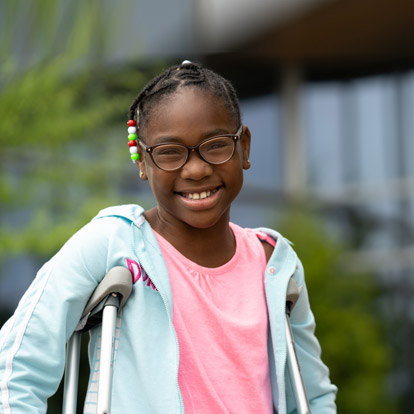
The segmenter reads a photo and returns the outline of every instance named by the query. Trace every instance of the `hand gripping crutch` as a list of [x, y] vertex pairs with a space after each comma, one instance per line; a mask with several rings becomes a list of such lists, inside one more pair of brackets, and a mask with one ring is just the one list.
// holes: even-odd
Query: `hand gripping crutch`
[[311, 414], [311, 412], [301, 371], [296, 351], [293, 334], [290, 323], [290, 314], [296, 303], [299, 297], [300, 292], [295, 281], [292, 276], [289, 281], [286, 298], [286, 322], [285, 327], [287, 343], [287, 362], [288, 370], [292, 385], [297, 407], [297, 414]]
[[98, 389], [97, 414], [109, 414], [111, 401], [112, 370], [114, 338], [117, 314], [127, 300], [132, 290], [132, 279], [130, 271], [126, 267], [119, 266], [111, 269], [94, 291], [85, 308], [80, 321], [67, 345], [67, 356], [65, 369], [64, 392], [62, 414], [76, 414], [78, 383], [80, 351], [81, 333], [86, 331], [98, 325], [102, 322], [101, 343], [100, 366]]

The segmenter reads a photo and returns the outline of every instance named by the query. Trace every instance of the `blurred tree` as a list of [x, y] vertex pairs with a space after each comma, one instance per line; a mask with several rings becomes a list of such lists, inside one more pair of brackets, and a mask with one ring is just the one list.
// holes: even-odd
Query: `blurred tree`
[[17, 79], [12, 79], [3, 85], [0, 97], [0, 150], [1, 171], [0, 190], [2, 229], [0, 235], [0, 255], [30, 251], [45, 257], [55, 250], [78, 227], [94, 214], [97, 206], [101, 207], [118, 200], [126, 187], [124, 178], [131, 165], [128, 161], [128, 155], [121, 144], [126, 131], [115, 128], [113, 124], [124, 125], [127, 109], [133, 93], [127, 93], [122, 82], [125, 76], [139, 90], [143, 77], [141, 73], [127, 69], [106, 72], [107, 79], [101, 77], [99, 90], [92, 72], [86, 69], [74, 76], [68, 77], [64, 72], [62, 61], [55, 60], [28, 70]]
[[[103, 23], [99, 1], [86, 2], [75, 0], [69, 5], [59, 0], [38, 2], [7, 1], [1, 4], [0, 54], [2, 61], [0, 68], [0, 222], [0, 258], [30, 252], [44, 258], [49, 257], [78, 228], [92, 217], [99, 209], [117, 202], [128, 202], [128, 195], [137, 190], [137, 180], [124, 146], [126, 113], [130, 103], [145, 81], [159, 69], [156, 64], [141, 70], [127, 64], [111, 66], [105, 63], [105, 43], [111, 32]], [[134, 196], [130, 201], [137, 201]]]
[[[137, 174], [129, 159], [126, 135], [127, 110], [133, 98], [147, 80], [159, 71], [162, 62], [145, 66], [141, 64], [105, 65], [105, 38], [111, 35], [107, 25], [103, 25], [99, 2], [95, 0], [86, 2], [75, 0], [69, 3], [57, 0], [38, 2], [7, 1], [0, 3], [0, 120], [0, 277], [4, 276], [6, 265], [10, 268], [29, 257], [39, 265], [52, 256], [69, 237], [101, 209], [109, 205], [131, 202], [145, 204], [138, 198], [139, 192]], [[49, 401], [49, 413], [61, 413], [61, 391]], [[0, 327], [10, 313], [10, 309], [0, 309]], [[85, 348], [81, 360], [86, 363]], [[84, 386], [87, 375], [80, 379]], [[81, 412], [82, 393], [79, 406]]]
[[352, 273], [349, 266], [343, 262], [344, 253], [348, 251], [346, 244], [335, 239], [333, 229], [327, 229], [325, 220], [321, 220], [317, 215], [300, 206], [291, 208], [280, 221], [278, 227], [285, 236], [294, 242], [294, 247], [303, 263], [313, 312], [317, 321], [316, 334], [322, 346], [322, 358], [330, 369], [332, 382], [338, 386], [337, 404], [339, 413], [354, 413], [375, 414], [396, 412], [396, 405], [387, 389], [387, 377], [390, 372], [392, 360], [392, 353], [385, 334], [382, 320], [384, 316], [380, 308], [379, 303], [382, 293], [378, 280], [371, 274]]

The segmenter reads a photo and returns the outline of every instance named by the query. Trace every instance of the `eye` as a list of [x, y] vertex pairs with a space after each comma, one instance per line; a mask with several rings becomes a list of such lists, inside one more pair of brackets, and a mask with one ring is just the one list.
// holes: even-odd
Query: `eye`
[[157, 154], [160, 155], [173, 155], [178, 153], [180, 152], [176, 150], [178, 149], [170, 148], [166, 148], [164, 149], [158, 150]]
[[165, 155], [176, 154], [180, 152], [179, 148], [173, 147], [159, 147], [153, 150], [159, 155]]
[[183, 149], [181, 147], [175, 146], [161, 146], [154, 149], [154, 153], [155, 153], [159, 156], [169, 156], [180, 155], [183, 153]]
[[230, 147], [231, 148], [233, 144], [232, 143], [231, 138], [227, 137], [220, 137], [206, 142], [203, 146], [203, 151], [208, 151], [206, 152], [214, 151], [218, 151], [225, 150]]

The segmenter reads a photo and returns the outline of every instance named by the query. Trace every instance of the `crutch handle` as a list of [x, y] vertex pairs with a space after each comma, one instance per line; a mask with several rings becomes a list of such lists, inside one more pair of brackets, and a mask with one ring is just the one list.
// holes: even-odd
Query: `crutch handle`
[[[113, 268], [108, 272], [92, 294], [84, 310], [80, 321], [68, 343], [65, 373], [63, 405], [62, 414], [72, 414], [76, 413], [79, 366], [81, 332], [103, 323], [103, 313], [107, 313], [105, 324], [103, 328], [105, 335], [111, 336], [109, 340], [104, 339], [105, 344], [108, 343], [112, 344], [112, 339], [114, 332], [116, 321], [117, 313], [123, 306], [126, 302], [132, 290], [132, 277], [130, 272], [126, 267], [119, 266]], [[102, 394], [108, 397], [110, 401], [111, 371], [108, 370], [102, 383], [106, 384], [106, 388]], [[113, 352], [111, 347], [108, 351], [100, 352], [109, 362], [104, 363], [105, 366], [110, 366]]]
[[122, 296], [120, 304], [120, 309], [125, 304], [132, 290], [132, 277], [130, 272], [126, 267], [118, 266], [111, 269], [97, 287], [90, 298], [86, 306], [82, 315], [82, 319], [85, 316], [101, 302], [105, 298], [112, 293], [117, 293]]
[[113, 268], [108, 272], [92, 294], [84, 309], [81, 318], [75, 331], [79, 331], [84, 332], [94, 327], [99, 326], [102, 320], [102, 312], [109, 299], [114, 293], [119, 299], [119, 306], [116, 307], [118, 311], [124, 306], [132, 290], [132, 277], [130, 272], [126, 267], [118, 266]]

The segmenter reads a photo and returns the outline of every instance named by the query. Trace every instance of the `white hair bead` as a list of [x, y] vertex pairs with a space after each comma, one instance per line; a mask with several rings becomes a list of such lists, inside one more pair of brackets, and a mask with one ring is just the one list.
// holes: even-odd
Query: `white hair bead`
[[183, 66], [187, 65], [192, 64], [192, 62], [188, 60], [184, 60], [181, 64], [181, 66]]
[[134, 133], [136, 133], [136, 128], [135, 126], [132, 126], [128, 127], [128, 132], [129, 134]]
[[138, 150], [137, 146], [133, 146], [129, 148], [130, 153], [133, 154], [138, 152]]

